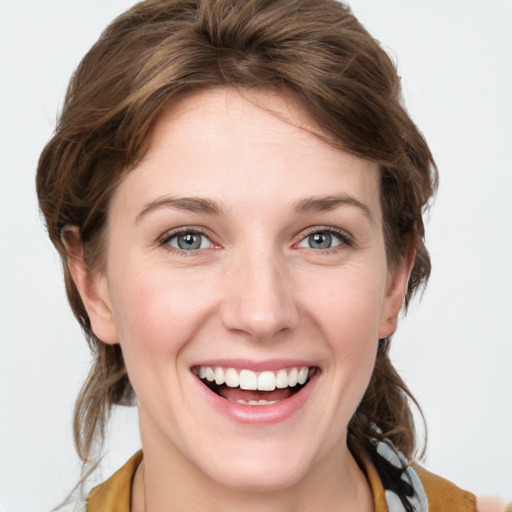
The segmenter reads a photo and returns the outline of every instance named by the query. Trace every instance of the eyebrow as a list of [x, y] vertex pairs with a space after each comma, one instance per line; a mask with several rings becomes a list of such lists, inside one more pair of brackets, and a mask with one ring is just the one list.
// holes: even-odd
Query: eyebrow
[[[221, 215], [224, 210], [220, 203], [210, 199], [194, 197], [171, 197], [165, 196], [156, 199], [145, 205], [136, 218], [136, 223], [140, 222], [142, 218], [151, 212], [158, 209], [165, 208], [177, 209], [212, 215]], [[348, 195], [344, 194], [333, 196], [324, 196], [305, 198], [297, 201], [292, 209], [293, 213], [306, 213], [318, 211], [329, 211], [337, 208], [341, 206], [352, 206], [361, 210], [372, 221], [372, 215], [369, 207], [357, 199]]]
[[223, 209], [219, 203], [209, 199], [193, 197], [170, 197], [166, 196], [164, 197], [158, 198], [145, 205], [136, 218], [136, 223], [140, 222], [141, 219], [149, 213], [157, 209], [166, 208], [177, 209], [212, 215], [219, 215], [222, 213]]
[[354, 197], [349, 195], [343, 194], [344, 195], [326, 196], [314, 197], [302, 199], [296, 202], [293, 209], [294, 213], [306, 213], [318, 211], [329, 211], [337, 208], [341, 206], [352, 206], [361, 210], [368, 218], [372, 219], [372, 214], [369, 207]]

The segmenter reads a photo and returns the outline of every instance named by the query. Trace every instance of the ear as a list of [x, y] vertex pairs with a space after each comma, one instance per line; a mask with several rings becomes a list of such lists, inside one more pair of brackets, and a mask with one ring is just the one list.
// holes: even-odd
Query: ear
[[108, 344], [117, 344], [118, 340], [107, 283], [107, 279], [104, 273], [94, 271], [87, 266], [84, 260], [80, 234], [78, 226], [67, 226], [63, 229], [61, 239], [67, 251], [67, 264], [74, 282], [77, 288], [90, 320], [92, 330], [98, 339]]
[[409, 279], [415, 260], [415, 253], [414, 246], [411, 245], [407, 255], [402, 260], [397, 268], [388, 271], [386, 287], [386, 293], [381, 311], [378, 335], [379, 339], [391, 336], [395, 331], [397, 326], [398, 318], [404, 299]]

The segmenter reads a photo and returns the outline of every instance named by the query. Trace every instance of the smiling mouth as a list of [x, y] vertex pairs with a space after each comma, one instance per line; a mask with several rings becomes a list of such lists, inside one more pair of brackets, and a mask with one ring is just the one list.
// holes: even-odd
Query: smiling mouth
[[293, 367], [270, 371], [257, 372], [247, 369], [226, 368], [222, 367], [197, 366], [192, 368], [192, 372], [200, 379], [202, 383], [219, 396], [231, 402], [252, 406], [258, 405], [262, 406], [271, 405], [291, 397], [307, 385], [317, 370], [317, 367]]

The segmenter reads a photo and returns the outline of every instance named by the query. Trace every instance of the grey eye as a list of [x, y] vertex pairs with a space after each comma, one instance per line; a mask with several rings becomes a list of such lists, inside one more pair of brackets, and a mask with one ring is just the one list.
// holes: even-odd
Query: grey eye
[[211, 243], [209, 239], [204, 235], [200, 233], [194, 232], [185, 232], [174, 235], [170, 238], [168, 244], [171, 246], [184, 251], [191, 251], [203, 249], [210, 247]]
[[313, 233], [306, 237], [299, 243], [299, 247], [305, 247], [318, 250], [323, 250], [332, 248], [337, 246], [342, 243], [339, 237], [332, 233], [325, 231], [318, 231], [320, 232]]

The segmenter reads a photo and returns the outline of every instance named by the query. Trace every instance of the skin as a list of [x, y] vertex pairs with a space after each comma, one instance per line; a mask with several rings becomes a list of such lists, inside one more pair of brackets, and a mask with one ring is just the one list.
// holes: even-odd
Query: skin
[[[366, 389], [375, 363], [378, 338], [394, 333], [413, 257], [412, 253], [393, 272], [388, 267], [383, 236], [378, 165], [329, 146], [307, 131], [314, 128], [296, 106], [284, 98], [262, 92], [241, 93], [221, 88], [198, 93], [175, 104], [161, 115], [151, 134], [148, 152], [140, 163], [124, 177], [110, 203], [105, 268], [90, 272], [83, 263], [78, 239], [69, 245], [71, 270], [89, 314], [95, 334], [106, 343], [120, 343], [130, 378], [137, 395], [144, 459], [133, 485], [133, 510], [180, 510], [369, 511], [374, 509], [368, 484], [346, 446], [347, 425]], [[274, 359], [301, 359], [320, 369], [307, 403], [287, 420], [271, 425], [243, 425], [221, 414], [204, 400], [191, 367], [201, 361], [229, 357], [258, 362]], [[176, 197], [200, 198], [214, 201], [220, 211], [214, 213], [154, 203]], [[186, 252], [177, 248], [173, 230], [204, 231], [201, 249]], [[310, 235], [336, 229], [330, 249], [312, 248]], [[317, 199], [336, 196], [340, 201], [326, 210]]]
[[500, 498], [494, 497], [479, 497], [477, 500], [477, 508], [478, 512], [506, 512], [507, 508], [507, 504]]

